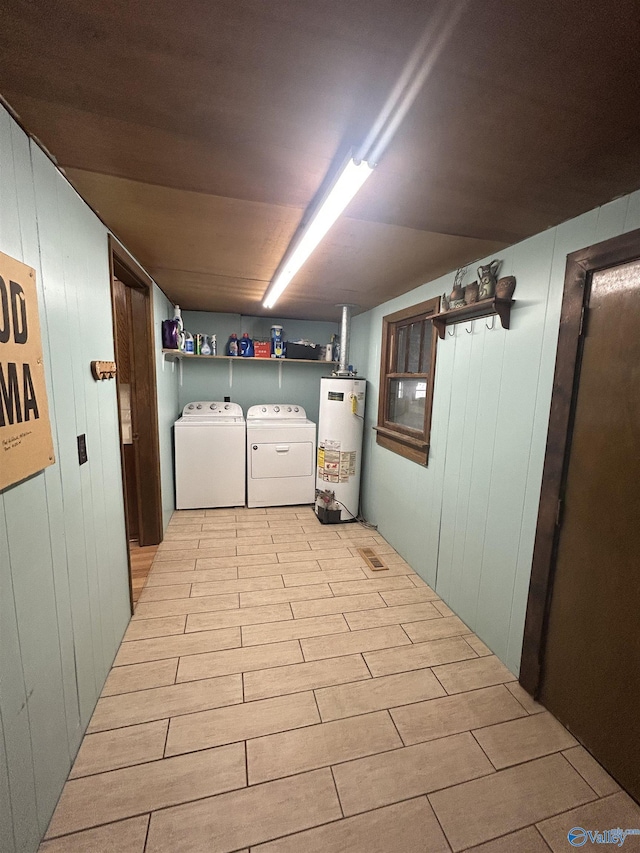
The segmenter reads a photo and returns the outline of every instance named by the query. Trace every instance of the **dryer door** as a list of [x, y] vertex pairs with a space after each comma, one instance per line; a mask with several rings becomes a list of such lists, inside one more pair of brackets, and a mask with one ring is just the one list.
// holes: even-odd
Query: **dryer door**
[[255, 443], [250, 444], [250, 478], [255, 479], [264, 479], [306, 477], [310, 476], [314, 471], [314, 447], [313, 442], [285, 442]]

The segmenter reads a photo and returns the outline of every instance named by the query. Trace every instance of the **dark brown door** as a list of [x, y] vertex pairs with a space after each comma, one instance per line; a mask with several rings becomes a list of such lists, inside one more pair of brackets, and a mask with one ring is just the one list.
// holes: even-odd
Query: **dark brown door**
[[586, 321], [574, 393], [573, 423], [561, 507], [561, 520], [539, 698], [634, 797], [640, 801], [640, 260], [594, 272], [587, 301]]
[[162, 515], [153, 330], [153, 316], [151, 300], [152, 282], [144, 272], [114, 240], [110, 239], [112, 275], [112, 295], [120, 425], [123, 480], [127, 533], [130, 541], [136, 540], [141, 547], [159, 544], [162, 539]]

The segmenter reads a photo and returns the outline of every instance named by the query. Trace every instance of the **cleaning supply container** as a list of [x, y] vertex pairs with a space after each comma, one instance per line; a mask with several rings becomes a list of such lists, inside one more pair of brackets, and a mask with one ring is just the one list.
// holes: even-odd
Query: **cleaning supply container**
[[283, 328], [281, 325], [272, 325], [271, 330], [271, 356], [277, 358], [284, 358], [284, 353]]

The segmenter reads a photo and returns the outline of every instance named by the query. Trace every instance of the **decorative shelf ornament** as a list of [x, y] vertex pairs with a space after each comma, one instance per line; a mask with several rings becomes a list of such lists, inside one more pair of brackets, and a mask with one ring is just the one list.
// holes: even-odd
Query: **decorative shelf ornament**
[[[440, 338], [444, 340], [446, 326], [493, 315], [499, 315], [503, 329], [509, 329], [511, 308], [515, 301], [512, 297], [516, 286], [515, 276], [508, 276], [495, 280], [501, 261], [495, 260], [488, 265], [478, 268], [480, 283], [474, 282], [464, 288], [460, 286], [459, 276], [457, 274], [454, 289], [450, 296], [442, 295], [442, 310], [432, 318]], [[489, 296], [481, 296], [489, 292]]]

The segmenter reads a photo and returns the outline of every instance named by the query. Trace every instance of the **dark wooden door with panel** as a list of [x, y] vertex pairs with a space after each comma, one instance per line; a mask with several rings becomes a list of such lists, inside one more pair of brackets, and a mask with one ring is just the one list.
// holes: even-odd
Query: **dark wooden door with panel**
[[634, 797], [640, 801], [640, 260], [593, 271], [586, 279], [585, 313], [576, 369], [563, 484], [560, 495], [555, 564], [540, 685], [540, 699]]

